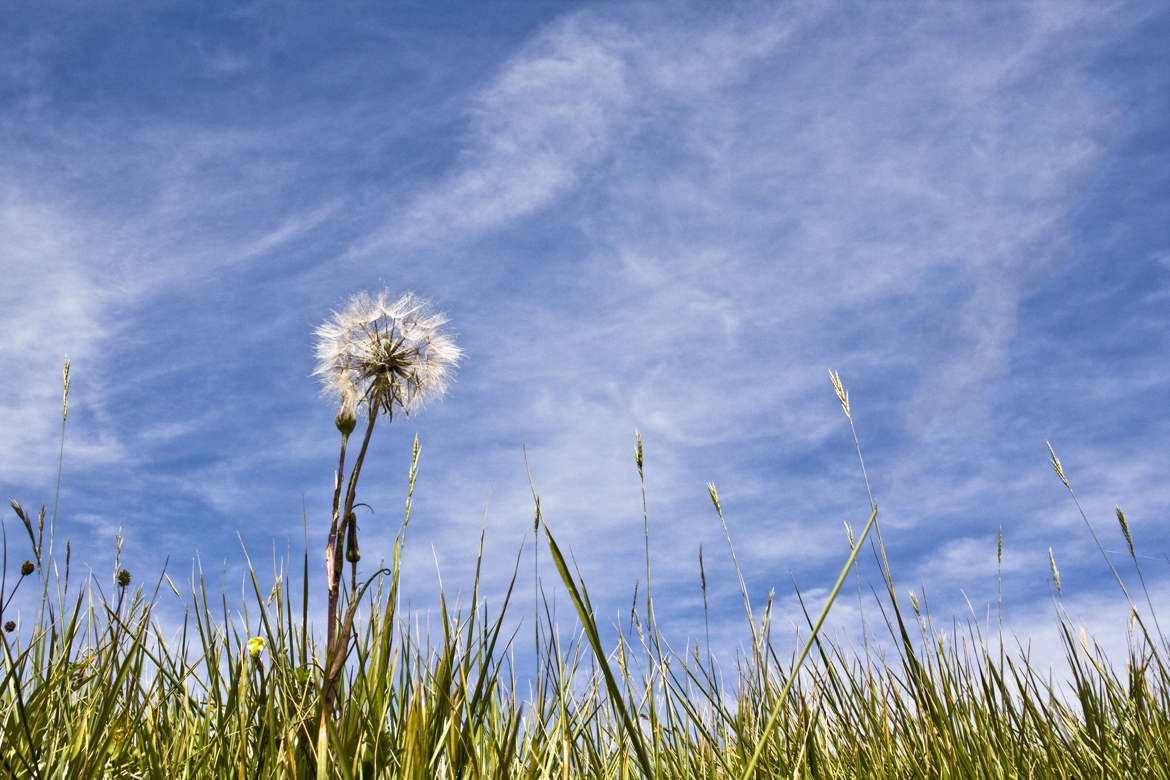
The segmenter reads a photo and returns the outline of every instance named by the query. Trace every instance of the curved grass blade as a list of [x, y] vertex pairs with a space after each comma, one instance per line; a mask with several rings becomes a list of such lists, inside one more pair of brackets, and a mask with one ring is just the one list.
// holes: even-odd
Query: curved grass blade
[[621, 719], [624, 727], [632, 743], [639, 765], [645, 777], [649, 779], [654, 776], [643, 742], [642, 736], [630, 716], [604, 653], [593, 614], [570, 572], [560, 550], [546, 525], [546, 536], [553, 559], [577, 611], [587, 637], [603, 674], [611, 700]]

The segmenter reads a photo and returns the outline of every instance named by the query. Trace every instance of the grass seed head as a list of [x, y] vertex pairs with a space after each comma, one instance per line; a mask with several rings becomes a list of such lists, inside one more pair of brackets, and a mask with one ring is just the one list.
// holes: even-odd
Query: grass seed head
[[639, 431], [635, 429], [636, 440], [635, 455], [635, 461], [640, 478], [643, 477], [643, 445], [642, 438]]
[[706, 580], [702, 546], [700, 543], [699, 548], [700, 583], [705, 605], [707, 600], [706, 591], [707, 584]]
[[848, 392], [844, 389], [839, 376], [839, 372], [834, 372], [830, 369], [829, 373], [830, 379], [847, 419], [852, 420]]
[[70, 387], [70, 371], [71, 365], [67, 353], [64, 357], [63, 376], [63, 421], [66, 421], [69, 408], [69, 403], [68, 399]]
[[1063, 471], [1062, 465], [1055, 453], [1050, 443], [1046, 441], [1051, 457], [1051, 463], [1057, 475], [1067, 489], [1070, 487], [1069, 483]]
[[711, 498], [716, 509], [717, 513], [721, 514], [721, 508], [716, 488], [713, 482], [709, 482], [707, 486]]
[[1119, 506], [1115, 506], [1115, 511], [1123, 534], [1126, 540], [1131, 557], [1135, 556], [1133, 540], [1125, 516]]

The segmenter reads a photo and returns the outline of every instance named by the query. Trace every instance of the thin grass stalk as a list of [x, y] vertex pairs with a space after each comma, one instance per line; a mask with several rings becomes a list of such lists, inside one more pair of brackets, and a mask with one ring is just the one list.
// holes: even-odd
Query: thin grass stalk
[[749, 780], [767, 741], [767, 737], [775, 725], [780, 711], [787, 699], [788, 694], [810, 649], [817, 636], [835, 600], [838, 593], [854, 564], [861, 545], [877, 521], [877, 507], [875, 506], [858, 540], [831, 591], [823, 608], [790, 673], [788, 680], [779, 695], [760, 734], [758, 743], [741, 776], [744, 780]]

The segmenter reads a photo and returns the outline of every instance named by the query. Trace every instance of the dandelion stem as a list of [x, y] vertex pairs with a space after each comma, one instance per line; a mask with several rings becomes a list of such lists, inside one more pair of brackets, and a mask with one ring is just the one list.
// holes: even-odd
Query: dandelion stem
[[[337, 653], [342, 653], [348, 642], [348, 630], [337, 636], [336, 620], [344, 551], [344, 533], [332, 535], [330, 551], [332, 564], [328, 586], [328, 609], [327, 670], [335, 667], [334, 659]], [[348, 482], [344, 507], [344, 517], [348, 517], [352, 511], [356, 495], [356, 486], [372, 434], [378, 411], [378, 406], [370, 405], [368, 424]], [[325, 700], [326, 711], [331, 706], [335, 680], [331, 677], [326, 681]], [[333, 523], [338, 524], [336, 514]]]
[[336, 604], [333, 582], [336, 563], [336, 557], [335, 552], [338, 545], [338, 536], [340, 513], [341, 485], [341, 478], [344, 473], [345, 457], [349, 434], [343, 432], [338, 467], [335, 477], [335, 486], [332, 505], [332, 520], [327, 542], [326, 551], [327, 585], [329, 589], [328, 633], [327, 648], [333, 644]]

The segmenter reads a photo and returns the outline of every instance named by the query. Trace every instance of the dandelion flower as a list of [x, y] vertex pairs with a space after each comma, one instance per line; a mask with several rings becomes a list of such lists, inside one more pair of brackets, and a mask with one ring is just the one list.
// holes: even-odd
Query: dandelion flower
[[366, 406], [372, 412], [380, 409], [391, 416], [397, 408], [407, 414], [418, 409], [428, 401], [443, 394], [461, 354], [451, 337], [441, 331], [447, 320], [444, 315], [432, 312], [428, 302], [409, 292], [392, 302], [387, 290], [374, 297], [364, 291], [352, 297], [344, 309], [333, 313], [333, 317], [318, 328], [316, 354], [318, 364], [314, 374], [321, 377], [326, 394], [339, 396], [343, 414], [354, 406]]

